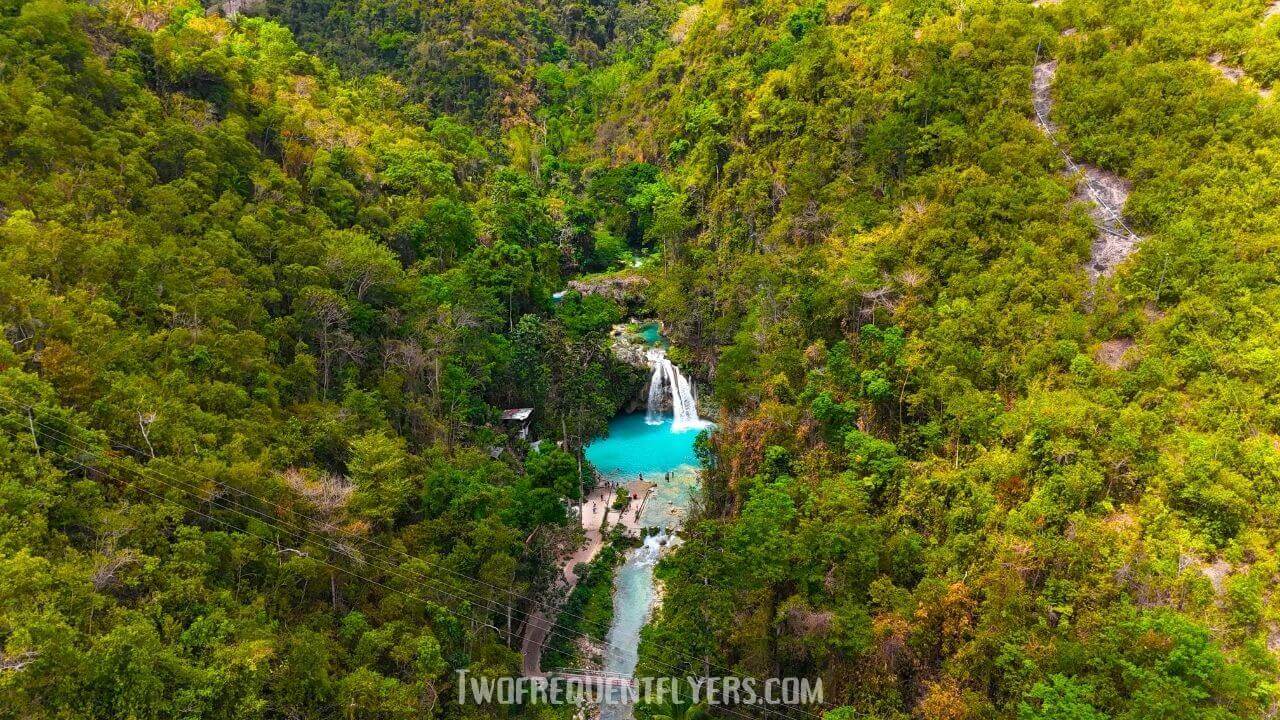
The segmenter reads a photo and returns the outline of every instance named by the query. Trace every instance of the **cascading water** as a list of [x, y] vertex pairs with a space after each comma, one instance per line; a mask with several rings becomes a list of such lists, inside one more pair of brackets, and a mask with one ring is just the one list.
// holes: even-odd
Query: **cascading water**
[[672, 432], [680, 432], [691, 429], [700, 429], [706, 426], [705, 421], [699, 419], [693, 385], [667, 357], [665, 351], [660, 348], [652, 348], [645, 355], [653, 370], [651, 377], [646, 409], [646, 423], [657, 425], [663, 422], [663, 411], [662, 407], [664, 396], [669, 388], [673, 419], [671, 428]]
[[663, 354], [661, 350], [650, 350], [647, 356], [653, 369], [650, 381], [646, 407], [646, 423], [652, 425], [658, 425], [662, 423], [662, 403], [664, 392], [665, 374], [665, 366], [670, 364], [663, 358], [662, 362], [655, 361], [653, 357], [654, 353]]
[[[650, 489], [636, 517], [644, 527], [660, 529], [657, 534], [646, 537], [642, 545], [628, 551], [615, 576], [613, 618], [607, 636], [602, 665], [605, 672], [622, 676], [633, 676], [637, 663], [641, 632], [659, 602], [653, 572], [665, 548], [680, 542], [676, 532], [698, 491], [697, 460], [690, 431], [710, 425], [698, 416], [694, 384], [667, 358], [664, 348], [651, 347], [645, 357], [652, 371], [643, 424], [638, 414], [621, 416], [610, 423], [609, 435], [590, 444], [586, 454], [596, 468], [615, 481], [647, 480]], [[598, 720], [633, 720], [633, 708], [626, 698], [618, 697], [600, 704]], [[665, 416], [668, 403], [672, 414], [669, 427]]]
[[[642, 546], [629, 552], [625, 562], [619, 569], [615, 582], [614, 617], [606, 639], [607, 644], [602, 670], [613, 675], [632, 676], [637, 666], [640, 635], [655, 605], [654, 569], [669, 538], [665, 532], [647, 537]], [[601, 704], [600, 720], [631, 720], [634, 716], [632, 707], [627, 698], [617, 695]]]

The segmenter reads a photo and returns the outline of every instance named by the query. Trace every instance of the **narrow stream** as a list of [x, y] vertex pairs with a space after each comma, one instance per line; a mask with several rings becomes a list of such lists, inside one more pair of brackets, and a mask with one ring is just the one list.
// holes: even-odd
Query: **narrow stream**
[[[607, 634], [603, 671], [631, 676], [637, 664], [640, 634], [657, 602], [653, 571], [663, 549], [674, 530], [678, 529], [692, 500], [698, 491], [698, 461], [692, 447], [700, 427], [674, 431], [670, 412], [656, 423], [651, 413], [638, 412], [619, 416], [611, 422], [609, 436], [590, 444], [586, 451], [588, 459], [607, 479], [621, 481], [643, 479], [658, 484], [641, 511], [641, 519], [644, 527], [661, 528], [661, 534], [648, 537], [643, 546], [629, 551], [615, 578], [613, 623]], [[606, 704], [601, 709], [601, 720], [626, 720], [633, 716], [630, 705]]]

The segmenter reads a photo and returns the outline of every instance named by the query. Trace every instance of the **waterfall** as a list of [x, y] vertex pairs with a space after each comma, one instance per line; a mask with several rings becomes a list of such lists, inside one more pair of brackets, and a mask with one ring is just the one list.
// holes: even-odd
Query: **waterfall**
[[669, 387], [673, 419], [671, 430], [677, 432], [705, 427], [706, 423], [699, 418], [696, 403], [696, 397], [692, 383], [684, 376], [678, 367], [671, 363], [663, 349], [654, 347], [646, 353], [646, 357], [653, 369], [651, 377], [646, 409], [646, 422], [650, 424], [660, 424], [663, 420], [663, 399]]
[[682, 374], [678, 368], [668, 362], [667, 365], [673, 377], [671, 382], [672, 392], [673, 416], [672, 432], [679, 432], [686, 429], [701, 428], [703, 424], [698, 415], [691, 384]]
[[646, 423], [652, 425], [662, 424], [662, 402], [665, 379], [664, 362], [655, 362], [651, 356], [649, 361], [653, 367], [653, 372], [651, 376], [646, 408]]

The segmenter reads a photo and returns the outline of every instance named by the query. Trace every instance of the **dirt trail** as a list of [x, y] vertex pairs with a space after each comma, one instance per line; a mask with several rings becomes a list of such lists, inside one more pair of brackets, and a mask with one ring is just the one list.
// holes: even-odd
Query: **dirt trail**
[[[527, 676], [537, 676], [542, 674], [540, 665], [542, 652], [555, 625], [555, 614], [559, 611], [557, 607], [543, 607], [530, 614], [526, 624], [521, 648], [522, 660], [522, 673]], [[580, 564], [589, 563], [597, 555], [603, 545], [602, 534], [598, 528], [586, 530], [587, 541], [561, 562], [561, 575], [556, 586], [564, 588], [564, 598], [568, 596], [576, 586], [579, 578], [572, 570]]]
[[1129, 229], [1123, 218], [1122, 211], [1132, 189], [1127, 180], [1101, 168], [1076, 162], [1058, 142], [1055, 136], [1059, 127], [1050, 119], [1053, 107], [1052, 88], [1058, 65], [1055, 59], [1034, 65], [1031, 87], [1033, 104], [1038, 124], [1059, 149], [1064, 158], [1068, 173], [1077, 177], [1076, 198], [1089, 204], [1091, 216], [1097, 229], [1086, 270], [1091, 283], [1096, 283], [1099, 278], [1111, 275], [1119, 264], [1134, 252], [1141, 239]]

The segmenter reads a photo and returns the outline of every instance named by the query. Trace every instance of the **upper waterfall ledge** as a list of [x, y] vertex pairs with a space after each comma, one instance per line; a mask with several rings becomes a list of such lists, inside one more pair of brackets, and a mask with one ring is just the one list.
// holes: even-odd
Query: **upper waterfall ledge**
[[624, 363], [640, 369], [651, 370], [651, 364], [646, 356], [647, 351], [652, 347], [635, 328], [655, 321], [633, 321], [628, 323], [615, 324], [612, 328], [610, 334], [610, 348], [617, 359]]

